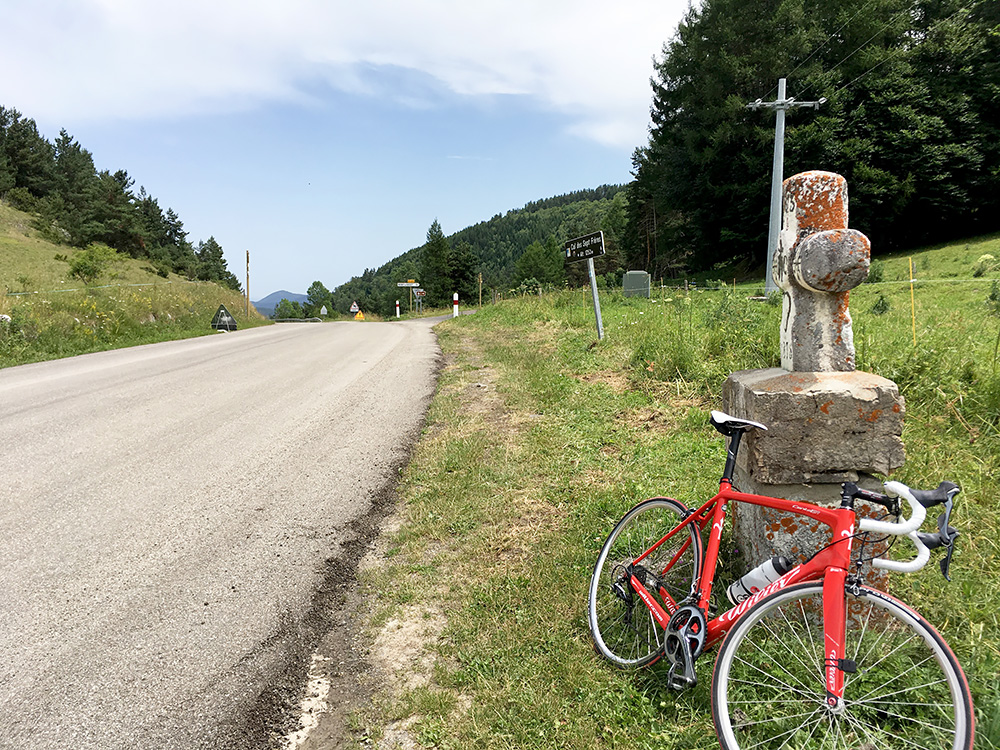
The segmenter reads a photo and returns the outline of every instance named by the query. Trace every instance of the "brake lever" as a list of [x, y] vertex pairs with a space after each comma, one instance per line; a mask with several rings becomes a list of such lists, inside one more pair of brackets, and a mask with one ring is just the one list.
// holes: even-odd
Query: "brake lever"
[[960, 534], [957, 530], [949, 525], [950, 515], [952, 511], [953, 503], [951, 497], [944, 503], [946, 511], [937, 518], [938, 532], [933, 534], [918, 534], [924, 545], [931, 549], [947, 546], [948, 550], [945, 557], [939, 563], [940, 570], [947, 581], [951, 581], [949, 573], [951, 559], [954, 553], [955, 543]]
[[941, 571], [947, 582], [950, 582], [949, 569], [951, 560], [954, 553], [955, 543], [959, 535], [958, 531], [948, 524], [953, 505], [951, 496], [945, 503], [945, 512], [938, 517], [939, 534], [943, 542], [947, 544], [948, 550], [945, 558], [941, 560], [940, 565]]

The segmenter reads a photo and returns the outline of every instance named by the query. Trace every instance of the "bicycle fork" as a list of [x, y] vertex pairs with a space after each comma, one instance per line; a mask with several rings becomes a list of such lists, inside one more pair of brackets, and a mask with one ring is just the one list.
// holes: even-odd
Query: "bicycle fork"
[[823, 612], [824, 634], [824, 678], [826, 697], [826, 708], [832, 714], [838, 715], [843, 713], [845, 706], [843, 697], [845, 681], [845, 673], [853, 673], [857, 671], [856, 663], [846, 657], [845, 648], [847, 609], [845, 590], [847, 571], [839, 568], [832, 568], [827, 570], [823, 583]]

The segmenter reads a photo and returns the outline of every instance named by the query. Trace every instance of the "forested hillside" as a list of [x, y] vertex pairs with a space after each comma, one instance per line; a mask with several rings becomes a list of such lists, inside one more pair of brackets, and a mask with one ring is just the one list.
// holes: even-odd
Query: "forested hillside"
[[787, 78], [787, 95], [801, 101], [822, 101], [817, 109], [792, 109], [787, 113], [784, 176], [811, 169], [839, 172], [849, 180], [851, 225], [867, 233], [877, 254], [1000, 229], [1000, 4], [995, 0], [708, 0], [694, 4], [655, 64], [650, 141], [635, 152], [625, 245], [628, 258], [658, 275], [746, 259], [760, 266], [765, 258], [775, 118], [774, 109], [748, 110], [748, 102], [775, 100], [778, 78]]
[[851, 225], [871, 237], [875, 255], [1000, 230], [1000, 4], [993, 0], [706, 0], [693, 5], [655, 64], [649, 141], [633, 152], [633, 182], [623, 188], [607, 187], [534, 202], [443, 238], [435, 222], [424, 245], [335, 289], [335, 308], [345, 311], [353, 298], [380, 312], [389, 312], [400, 291], [394, 284], [409, 277], [422, 281], [433, 301], [444, 304], [454, 288], [468, 300], [467, 279], [481, 272], [486, 289], [506, 290], [526, 283], [583, 283], [582, 265], [563, 265], [558, 249], [564, 240], [603, 228], [610, 254], [597, 264], [600, 274], [638, 268], [666, 278], [738, 265], [764, 274], [775, 123], [774, 108], [747, 108], [754, 100], [774, 101], [778, 78], [787, 78], [788, 98], [818, 102], [818, 108], [794, 108], [786, 116], [784, 175], [817, 168], [845, 175], [850, 188]]
[[450, 304], [452, 292], [458, 291], [462, 300], [478, 300], [480, 272], [485, 297], [496, 291], [506, 293], [516, 287], [535, 288], [540, 284], [560, 286], [567, 282], [582, 283], [586, 278], [585, 264], [565, 264], [561, 245], [568, 239], [600, 230], [604, 231], [607, 254], [595, 262], [597, 273], [618, 281], [624, 268], [622, 241], [626, 218], [626, 195], [621, 187], [607, 185], [534, 202], [445, 236], [436, 219], [431, 225], [425, 245], [410, 250], [377, 269], [368, 269], [361, 275], [335, 288], [332, 294], [333, 308], [345, 313], [354, 300], [364, 309], [387, 315], [393, 312], [396, 298], [405, 306], [409, 290], [396, 287], [398, 282], [415, 279], [427, 290], [429, 305]]
[[63, 129], [53, 143], [39, 133], [35, 122], [15, 110], [0, 106], [0, 198], [13, 207], [34, 215], [34, 226], [46, 240], [82, 249], [97, 242], [133, 257], [146, 259], [164, 276], [173, 271], [190, 279], [216, 281], [237, 291], [241, 283], [227, 268], [222, 248], [212, 236], [194, 246], [188, 239], [181, 220], [172, 209], [162, 210], [157, 200], [142, 188], [134, 192], [134, 180], [124, 171], [97, 170], [91, 153]]

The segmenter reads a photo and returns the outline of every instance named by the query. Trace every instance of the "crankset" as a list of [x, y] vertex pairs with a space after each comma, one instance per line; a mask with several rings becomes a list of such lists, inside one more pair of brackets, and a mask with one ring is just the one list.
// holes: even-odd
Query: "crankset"
[[693, 664], [704, 648], [706, 632], [706, 620], [703, 611], [696, 606], [688, 605], [680, 608], [672, 615], [666, 630], [664, 640], [664, 654], [671, 665], [667, 677], [667, 684], [670, 689], [680, 691], [693, 687], [698, 683]]

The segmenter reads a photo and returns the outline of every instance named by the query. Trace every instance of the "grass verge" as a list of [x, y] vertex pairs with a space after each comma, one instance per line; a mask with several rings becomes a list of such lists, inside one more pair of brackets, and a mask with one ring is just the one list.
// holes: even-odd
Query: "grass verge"
[[[447, 362], [424, 434], [403, 479], [398, 528], [387, 536], [382, 561], [361, 579], [372, 600], [370, 623], [375, 658], [395, 639], [418, 642], [404, 656], [382, 662], [390, 681], [374, 708], [355, 717], [355, 737], [360, 746], [467, 748], [716, 748], [708, 695], [712, 656], [698, 662], [699, 687], [678, 696], [665, 689], [663, 667], [624, 673], [604, 665], [592, 651], [586, 620], [586, 593], [592, 566], [606, 534], [625, 511], [643, 498], [664, 493], [691, 504], [714, 493], [724, 454], [724, 441], [707, 423], [708, 410], [717, 407], [720, 386], [729, 371], [776, 364], [779, 307], [747, 301], [751, 289], [736, 292], [665, 292], [652, 300], [603, 298], [606, 340], [596, 344], [592, 308], [579, 291], [510, 301], [438, 327]], [[997, 354], [1000, 320], [990, 312], [991, 278], [967, 273], [918, 287], [915, 347], [908, 288], [893, 277], [906, 259], [885, 260], [882, 284], [866, 284], [851, 295], [860, 367], [897, 380], [907, 401], [907, 465], [893, 477], [918, 486], [934, 486], [944, 477], [962, 484], [957, 523], [963, 533], [952, 569], [954, 584], [945, 583], [935, 565], [898, 581], [896, 593], [926, 615], [952, 645], [970, 678], [977, 709], [977, 748], [1000, 748], [1000, 623], [1000, 592], [993, 583], [1000, 558], [1000, 512], [993, 489], [1000, 444]], [[928, 275], [963, 251], [973, 263], [999, 243], [991, 238], [964, 248], [936, 248], [916, 263]], [[872, 312], [880, 295], [888, 299], [888, 310]]]

